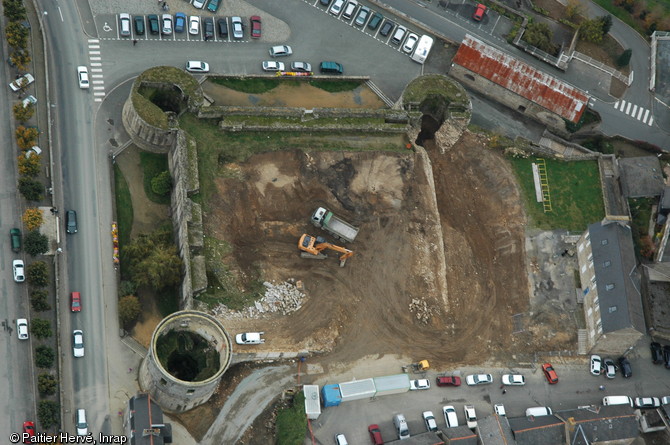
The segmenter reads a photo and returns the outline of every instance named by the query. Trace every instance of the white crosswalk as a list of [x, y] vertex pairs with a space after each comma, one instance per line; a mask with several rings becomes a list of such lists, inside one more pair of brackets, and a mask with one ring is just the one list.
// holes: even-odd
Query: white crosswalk
[[650, 116], [650, 110], [631, 103], [624, 100], [620, 100], [622, 101], [618, 101], [614, 104], [614, 108], [626, 114], [635, 119], [640, 120], [647, 125], [652, 126], [654, 121], [653, 116]]
[[88, 39], [88, 45], [89, 57], [91, 69], [90, 68], [91, 76], [91, 82], [93, 87], [94, 102], [102, 102], [105, 95], [104, 82], [102, 71], [100, 44], [99, 39]]

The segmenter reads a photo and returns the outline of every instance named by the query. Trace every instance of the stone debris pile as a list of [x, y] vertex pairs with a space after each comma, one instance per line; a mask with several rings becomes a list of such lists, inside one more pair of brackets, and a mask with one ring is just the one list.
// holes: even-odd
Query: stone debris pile
[[429, 307], [427, 302], [423, 299], [413, 298], [409, 305], [410, 312], [414, 313], [417, 319], [423, 324], [428, 324], [433, 315], [433, 308]]
[[293, 279], [288, 280], [280, 283], [270, 282], [264, 282], [265, 290], [264, 295], [261, 299], [254, 302], [254, 306], [248, 307], [240, 311], [233, 310], [228, 308], [222, 304], [213, 309], [214, 315], [226, 318], [260, 318], [266, 313], [279, 313], [286, 315], [296, 311], [301, 307], [305, 299], [305, 294], [299, 290], [302, 289], [302, 283]]

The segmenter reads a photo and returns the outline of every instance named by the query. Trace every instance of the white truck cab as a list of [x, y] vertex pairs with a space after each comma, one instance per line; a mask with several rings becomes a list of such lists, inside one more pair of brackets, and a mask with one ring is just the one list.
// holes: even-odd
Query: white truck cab
[[261, 344], [265, 342], [265, 339], [261, 338], [263, 334], [264, 336], [264, 332], [247, 332], [249, 333], [236, 334], [235, 340], [237, 344]]

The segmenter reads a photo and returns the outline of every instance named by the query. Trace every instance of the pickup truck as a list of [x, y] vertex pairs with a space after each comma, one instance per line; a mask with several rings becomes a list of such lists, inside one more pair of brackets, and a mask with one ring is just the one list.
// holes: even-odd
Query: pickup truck
[[265, 342], [265, 339], [261, 338], [264, 332], [249, 332], [247, 333], [237, 334], [235, 338], [236, 343], [241, 345], [246, 344], [250, 345], [253, 344], [261, 344]]
[[311, 221], [314, 226], [321, 228], [332, 235], [337, 239], [347, 242], [353, 242], [359, 231], [359, 229], [336, 215], [332, 212], [322, 207], [318, 207], [311, 216]]
[[17, 92], [34, 82], [34, 77], [29, 73], [28, 73], [10, 83], [9, 85], [13, 92]]

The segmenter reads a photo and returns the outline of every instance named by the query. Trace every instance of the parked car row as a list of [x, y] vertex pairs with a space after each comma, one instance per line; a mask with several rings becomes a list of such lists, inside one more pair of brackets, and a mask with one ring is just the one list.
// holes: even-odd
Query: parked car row
[[[124, 13], [119, 14], [119, 36], [124, 37], [131, 37], [134, 31], [134, 36], [144, 36], [146, 32], [150, 34], [168, 36], [175, 34], [187, 33], [192, 36], [201, 36], [206, 41], [215, 38], [215, 31], [221, 39], [229, 39], [229, 28], [232, 32], [232, 38], [236, 40], [244, 39], [244, 30], [245, 26], [241, 17], [237, 16], [229, 17], [208, 17], [192, 16], [188, 17], [185, 13], [177, 12], [174, 16], [166, 13], [161, 15], [151, 14], [146, 16], [138, 15], [131, 18], [130, 14]], [[262, 37], [261, 16], [251, 16], [249, 20], [251, 29], [250, 36], [255, 39]]]
[[657, 342], [652, 342], [650, 346], [652, 362], [655, 364], [664, 364], [666, 369], [670, 369], [670, 345], [662, 345]]
[[199, 9], [204, 9], [206, 4], [206, 9], [211, 12], [216, 12], [222, 0], [187, 0], [188, 3], [192, 4], [192, 6]]
[[601, 357], [597, 355], [592, 355], [590, 359], [590, 374], [597, 376], [604, 374], [609, 379], [615, 378], [617, 369], [620, 369], [624, 377], [630, 377], [632, 374], [632, 370], [629, 361], [624, 357], [619, 357], [619, 366], [616, 365], [613, 359], [609, 358], [601, 359]]

